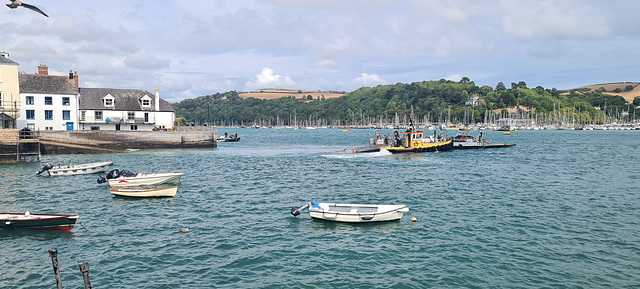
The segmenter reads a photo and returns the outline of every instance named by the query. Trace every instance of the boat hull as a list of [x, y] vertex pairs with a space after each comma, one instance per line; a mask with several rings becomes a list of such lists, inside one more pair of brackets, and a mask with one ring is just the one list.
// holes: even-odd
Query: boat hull
[[337, 222], [354, 223], [361, 223], [382, 222], [397, 221], [401, 219], [404, 213], [409, 211], [408, 207], [404, 205], [374, 205], [352, 204], [339, 204], [319, 203], [320, 208], [314, 207], [310, 208], [309, 212], [312, 219]]
[[177, 181], [181, 178], [184, 173], [160, 173], [156, 174], [139, 174], [134, 177], [122, 177], [114, 179], [109, 179], [108, 182], [111, 187], [127, 187], [149, 185], [153, 185], [165, 183], [169, 183]]
[[149, 189], [137, 189], [115, 188], [111, 188], [110, 191], [114, 196], [128, 197], [137, 198], [160, 197], [173, 197], [176, 195], [178, 187], [174, 185], [174, 187], [163, 188]]
[[410, 147], [385, 147], [381, 148], [388, 151], [393, 154], [406, 153], [421, 153], [426, 152], [447, 151], [453, 149], [453, 142], [450, 140], [446, 141], [443, 141], [431, 143], [425, 143]]
[[70, 231], [74, 226], [79, 215], [49, 214], [38, 214], [6, 213], [0, 213], [0, 229], [6, 230], [23, 229], [50, 230]]
[[474, 143], [470, 144], [466, 143], [455, 143], [453, 148], [460, 149], [479, 149], [494, 148], [498, 148], [515, 146], [517, 144], [486, 144]]
[[113, 162], [99, 162], [97, 163], [81, 164], [77, 165], [63, 166], [55, 166], [47, 171], [50, 176], [65, 176], [74, 175], [89, 174], [98, 173], [106, 171], [109, 167], [113, 165]]

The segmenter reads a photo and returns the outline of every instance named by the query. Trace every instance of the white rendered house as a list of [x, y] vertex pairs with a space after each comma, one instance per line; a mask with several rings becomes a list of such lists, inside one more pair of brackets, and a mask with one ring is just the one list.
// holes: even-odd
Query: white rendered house
[[79, 130], [123, 130], [128, 131], [162, 129], [173, 129], [175, 120], [175, 112], [169, 103], [159, 98], [159, 93], [157, 88], [155, 95], [143, 90], [131, 89], [82, 88], [79, 88]]
[[78, 126], [77, 113], [78, 108], [77, 93], [77, 75], [70, 72], [68, 76], [62, 76], [48, 75], [48, 70], [46, 66], [41, 65], [37, 74], [19, 74], [20, 98], [20, 112], [17, 121], [17, 128], [28, 128], [32, 130], [54, 130], [58, 131], [67, 130], [76, 130]]

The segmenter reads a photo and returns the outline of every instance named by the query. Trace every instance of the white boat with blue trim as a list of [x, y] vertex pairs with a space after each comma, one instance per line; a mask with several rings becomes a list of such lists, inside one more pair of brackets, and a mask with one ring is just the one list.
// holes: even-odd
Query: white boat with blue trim
[[83, 164], [73, 165], [68, 165], [64, 166], [59, 164], [54, 166], [49, 163], [45, 164], [41, 170], [36, 172], [37, 175], [41, 174], [46, 171], [49, 176], [64, 176], [73, 175], [90, 174], [104, 172], [111, 166], [113, 165], [113, 162], [109, 161], [107, 162], [100, 162]]
[[365, 204], [349, 204], [327, 203], [319, 203], [315, 201], [311, 201], [300, 208], [291, 208], [291, 214], [295, 216], [300, 215], [300, 211], [308, 207], [309, 212], [312, 219], [340, 222], [355, 223], [381, 222], [396, 221], [401, 219], [404, 213], [409, 212], [409, 208], [405, 205], [387, 205]]

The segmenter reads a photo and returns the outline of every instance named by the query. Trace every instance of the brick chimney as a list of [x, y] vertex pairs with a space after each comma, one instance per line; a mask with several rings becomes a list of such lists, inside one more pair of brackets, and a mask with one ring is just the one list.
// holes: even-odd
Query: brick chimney
[[77, 94], [79, 91], [79, 84], [78, 73], [76, 69], [73, 76], [73, 77], [75, 81], [76, 91]]
[[79, 91], [79, 87], [77, 70], [75, 71], [75, 75], [72, 70], [70, 70], [69, 75], [70, 76], [68, 76], [70, 80], [74, 80], [76, 89], [76, 93], [80, 92]]
[[42, 65], [42, 64], [38, 66], [38, 74], [41, 75], [48, 75], [48, 67], [46, 65]]

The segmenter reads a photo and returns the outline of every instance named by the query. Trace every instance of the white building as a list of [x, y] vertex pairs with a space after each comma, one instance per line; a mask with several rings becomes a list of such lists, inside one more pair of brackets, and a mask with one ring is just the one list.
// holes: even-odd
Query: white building
[[79, 88], [79, 130], [134, 130], [172, 129], [174, 127], [175, 117], [175, 112], [169, 103], [159, 98], [159, 93], [157, 88], [155, 95], [143, 90], [131, 89], [82, 88]]
[[70, 72], [68, 76], [62, 76], [48, 75], [48, 69], [45, 65], [38, 66], [38, 74], [18, 74], [20, 93], [20, 112], [17, 121], [17, 128], [28, 128], [32, 130], [76, 130], [78, 125], [77, 114], [78, 109], [77, 92], [77, 75]]

